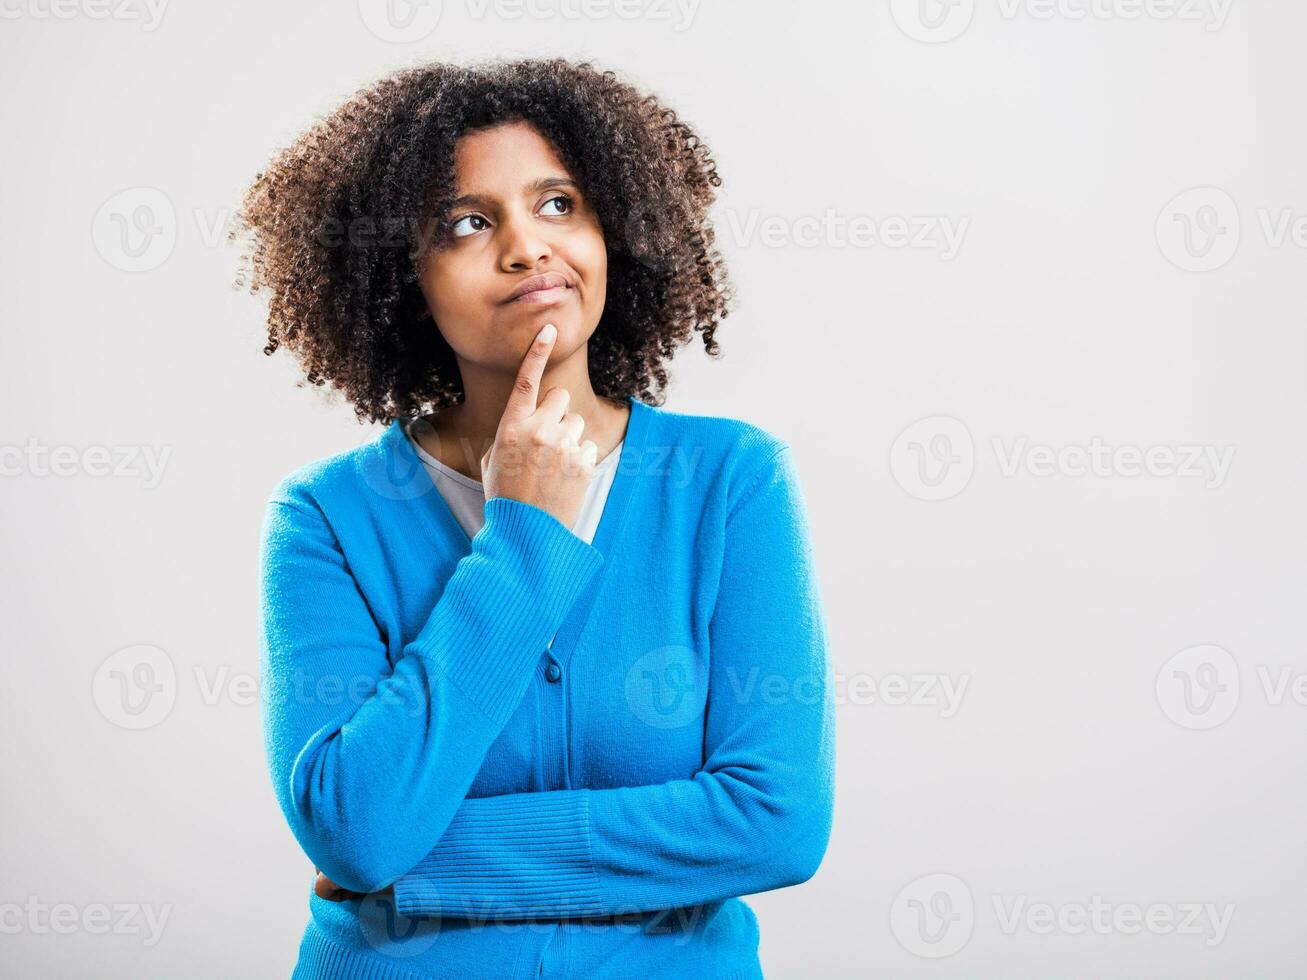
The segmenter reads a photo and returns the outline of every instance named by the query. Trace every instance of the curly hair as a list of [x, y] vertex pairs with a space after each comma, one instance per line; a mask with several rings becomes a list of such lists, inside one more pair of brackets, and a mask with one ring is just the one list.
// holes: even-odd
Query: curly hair
[[463, 133], [504, 122], [529, 121], [551, 142], [599, 216], [608, 257], [607, 301], [587, 347], [591, 383], [598, 396], [661, 403], [668, 377], [664, 364], [699, 331], [709, 357], [720, 354], [714, 332], [733, 304], [729, 279], [707, 214], [721, 180], [708, 148], [675, 111], [604, 69], [556, 58], [454, 65], [435, 62], [401, 70], [358, 92], [275, 155], [246, 191], [231, 236], [249, 239], [234, 286], [269, 292], [267, 355], [288, 347], [313, 386], [329, 382], [351, 402], [359, 421], [386, 422], [458, 403], [464, 392], [454, 353], [431, 320], [417, 280], [425, 248], [439, 248], [448, 237], [447, 215], [455, 195], [454, 144]]

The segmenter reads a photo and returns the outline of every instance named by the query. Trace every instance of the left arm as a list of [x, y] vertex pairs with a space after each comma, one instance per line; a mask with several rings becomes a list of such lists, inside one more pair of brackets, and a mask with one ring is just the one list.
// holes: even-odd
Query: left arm
[[784, 444], [751, 477], [728, 515], [721, 586], [710, 627], [711, 651], [703, 769], [691, 778], [644, 786], [535, 792], [464, 800], [434, 849], [393, 884], [398, 913], [408, 916], [495, 917], [502, 919], [620, 914], [712, 902], [801, 883], [813, 876], [826, 850], [832, 823], [834, 784], [834, 721], [829, 654], [803, 499], [789, 446]]

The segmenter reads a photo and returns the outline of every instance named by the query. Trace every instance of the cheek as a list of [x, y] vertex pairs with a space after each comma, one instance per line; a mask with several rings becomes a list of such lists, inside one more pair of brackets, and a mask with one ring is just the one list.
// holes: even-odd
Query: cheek
[[596, 221], [592, 228], [592, 233], [586, 237], [586, 247], [590, 265], [601, 272], [606, 272], [607, 262], [607, 254], [605, 240], [601, 229]]
[[577, 260], [586, 281], [586, 306], [602, 305], [605, 296], [607, 276], [607, 253], [603, 237], [597, 231], [593, 237], [589, 237], [578, 251]]
[[478, 345], [485, 333], [484, 326], [485, 315], [484, 308], [478, 305], [478, 290], [470, 285], [474, 279], [456, 262], [443, 255], [439, 262], [429, 261], [419, 272], [419, 286], [431, 315], [424, 323], [439, 332], [452, 349], [461, 356], [474, 358], [479, 356]]
[[606, 253], [595, 267], [596, 270], [590, 282], [586, 298], [586, 306], [596, 317], [602, 313], [606, 300], [607, 270]]
[[451, 254], [445, 254], [437, 261], [429, 261], [420, 274], [419, 284], [432, 315], [443, 326], [456, 327], [461, 321], [477, 316], [476, 302], [479, 292], [473, 285], [477, 280], [472, 271]]

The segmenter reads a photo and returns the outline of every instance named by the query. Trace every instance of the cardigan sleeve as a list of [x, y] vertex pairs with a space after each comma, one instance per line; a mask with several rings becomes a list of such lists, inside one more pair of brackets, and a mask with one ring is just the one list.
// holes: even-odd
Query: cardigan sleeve
[[266, 508], [260, 545], [262, 637], [260, 669], [265, 748], [276, 797], [297, 841], [314, 865], [346, 889], [368, 892], [383, 889], [420, 859], [453, 818], [493, 742], [524, 695], [541, 652], [604, 557], [545, 510], [507, 497], [487, 500], [484, 523], [446, 583], [421, 629], [393, 660], [325, 512], [307, 491], [289, 488], [273, 494]]
[[562, 916], [615, 915], [711, 902], [798, 884], [812, 877], [823, 858], [832, 826], [834, 786], [834, 721], [830, 667], [821, 602], [808, 535], [806, 513], [789, 445], [781, 444], [728, 517], [722, 578], [710, 627], [711, 648], [704, 765], [692, 778], [645, 786], [545, 791], [465, 800], [431, 851], [393, 886], [397, 912], [407, 916], [516, 919]]

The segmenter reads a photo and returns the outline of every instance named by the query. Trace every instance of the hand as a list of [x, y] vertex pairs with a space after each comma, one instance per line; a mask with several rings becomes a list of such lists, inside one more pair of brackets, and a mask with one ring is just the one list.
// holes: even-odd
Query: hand
[[564, 388], [553, 386], [538, 400], [541, 378], [557, 336], [556, 326], [546, 323], [526, 353], [499, 424], [494, 442], [480, 460], [486, 499], [502, 496], [515, 499], [547, 511], [570, 529], [577, 520], [588, 487], [595, 473], [598, 446], [592, 441], [579, 442], [586, 422], [579, 414], [569, 411], [570, 393]]
[[314, 891], [317, 896], [328, 900], [338, 902], [353, 898], [359, 898], [364, 897], [363, 893], [354, 892], [342, 888], [330, 880], [326, 875], [315, 868], [317, 875], [314, 884]]

